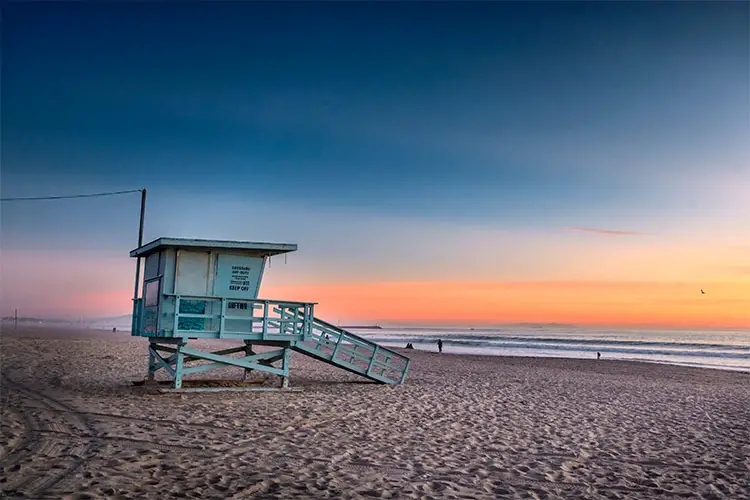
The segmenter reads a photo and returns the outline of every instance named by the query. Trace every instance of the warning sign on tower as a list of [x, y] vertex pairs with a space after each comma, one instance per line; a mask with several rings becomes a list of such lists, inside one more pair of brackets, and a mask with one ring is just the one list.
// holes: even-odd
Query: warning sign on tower
[[260, 273], [263, 263], [262, 258], [237, 255], [230, 255], [222, 254], [218, 256], [218, 266], [216, 279], [214, 289], [214, 296], [234, 298], [256, 298], [257, 289], [259, 285]]

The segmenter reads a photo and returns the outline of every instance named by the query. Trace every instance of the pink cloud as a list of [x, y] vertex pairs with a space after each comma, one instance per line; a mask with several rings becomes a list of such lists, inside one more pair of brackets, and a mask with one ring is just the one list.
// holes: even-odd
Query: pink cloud
[[608, 229], [591, 228], [572, 226], [567, 227], [568, 230], [576, 231], [589, 232], [598, 234], [614, 236], [642, 235], [649, 234], [646, 233], [631, 231], [614, 230]]

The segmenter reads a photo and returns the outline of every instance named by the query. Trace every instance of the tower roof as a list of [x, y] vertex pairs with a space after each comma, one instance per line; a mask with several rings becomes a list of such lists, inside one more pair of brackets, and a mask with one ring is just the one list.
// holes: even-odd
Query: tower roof
[[224, 240], [214, 240], [179, 238], [162, 237], [129, 252], [130, 257], [144, 257], [155, 252], [169, 248], [180, 248], [209, 251], [216, 250], [237, 250], [243, 253], [252, 254], [259, 256], [269, 256], [296, 251], [298, 246], [294, 244], [240, 241]]

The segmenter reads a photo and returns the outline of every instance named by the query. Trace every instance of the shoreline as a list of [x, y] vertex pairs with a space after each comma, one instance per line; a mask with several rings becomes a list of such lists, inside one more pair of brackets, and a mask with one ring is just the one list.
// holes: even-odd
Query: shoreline
[[635, 359], [625, 359], [603, 358], [599, 359], [569, 356], [535, 356], [515, 355], [497, 354], [465, 353], [444, 352], [430, 351], [422, 349], [416, 349], [412, 350], [387, 344], [382, 344], [401, 353], [408, 357], [410, 352], [418, 351], [424, 353], [439, 355], [462, 356], [472, 356], [496, 358], [505, 358], [510, 359], [514, 358], [533, 359], [577, 360], [584, 361], [630, 363], [641, 363], [663, 365], [688, 368], [736, 372], [750, 375], [750, 368], [731, 367], [721, 366], [713, 366], [657, 360]]
[[[670, 366], [688, 369], [701, 369], [750, 375], [750, 368], [702, 365], [659, 360], [637, 359], [620, 359], [605, 357], [598, 359], [585, 357], [540, 355], [539, 356], [523, 355], [493, 354], [491, 352], [473, 353], [444, 351], [440, 353], [435, 350], [417, 349], [406, 349], [399, 344], [382, 342], [382, 345], [393, 349], [407, 357], [412, 353], [418, 353], [464, 357], [496, 358], [508, 360], [517, 359], [540, 360], [566, 360], [586, 362], [590, 361], [602, 363], [631, 363], [664, 366]], [[122, 330], [115, 332], [105, 329], [65, 327], [61, 328], [49, 327], [19, 326], [18, 331], [14, 331], [10, 328], [0, 331], [0, 339], [7, 338], [49, 340], [81, 340], [90, 339], [113, 340], [118, 342], [127, 341], [145, 341], [146, 337], [132, 336], [129, 331]], [[208, 342], [215, 342], [238, 343], [234, 339], [209, 339]]]

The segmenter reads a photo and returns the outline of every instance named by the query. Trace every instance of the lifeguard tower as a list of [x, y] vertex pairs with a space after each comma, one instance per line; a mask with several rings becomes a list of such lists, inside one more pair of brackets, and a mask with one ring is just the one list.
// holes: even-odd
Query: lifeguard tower
[[[291, 351], [296, 351], [380, 383], [399, 384], [405, 380], [409, 365], [409, 358], [319, 319], [314, 316], [315, 303], [259, 299], [258, 295], [265, 265], [271, 256], [296, 251], [297, 245], [268, 243], [167, 238], [159, 238], [130, 252], [131, 257], [145, 259], [141, 296], [134, 299], [132, 335], [148, 337], [148, 380], [153, 380], [156, 372], [163, 368], [171, 377], [173, 390], [189, 390], [182, 387], [184, 375], [230, 366], [244, 368], [246, 376], [252, 369], [281, 376], [281, 389], [288, 388], [289, 366]], [[189, 341], [195, 339], [234, 339], [242, 345], [214, 352], [204, 352], [190, 346]], [[255, 353], [255, 345], [277, 347], [271, 351]]]

